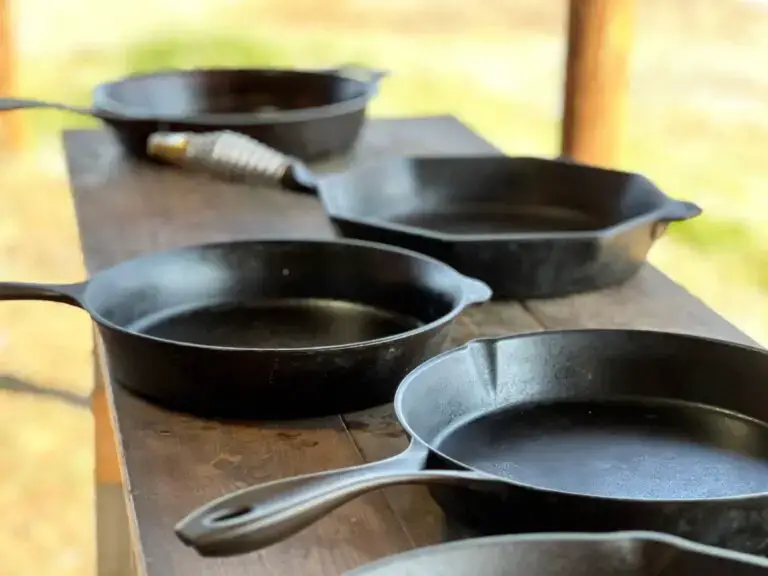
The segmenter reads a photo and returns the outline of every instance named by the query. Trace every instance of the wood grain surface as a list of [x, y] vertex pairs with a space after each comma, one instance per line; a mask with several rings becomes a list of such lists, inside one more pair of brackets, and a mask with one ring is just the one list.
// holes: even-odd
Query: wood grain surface
[[[109, 385], [113, 415], [137, 542], [139, 565], [150, 576], [335, 575], [382, 556], [438, 541], [442, 532], [442, 515], [422, 488], [397, 488], [359, 498], [289, 540], [248, 556], [229, 559], [202, 559], [178, 542], [171, 528], [181, 517], [212, 498], [249, 485], [283, 477], [358, 464], [387, 457], [403, 449], [407, 441], [388, 406], [340, 417], [274, 424], [220, 424], [162, 410]], [[168, 168], [137, 164], [124, 158], [106, 131], [67, 132], [65, 143], [86, 266], [92, 273], [144, 252], [209, 241], [259, 237], [327, 237], [333, 233], [316, 200], [310, 196], [222, 182]], [[633, 327], [690, 332], [750, 343], [744, 335], [650, 265], [636, 280], [621, 288], [559, 300], [513, 303], [491, 303], [468, 311], [457, 321], [451, 341], [454, 346], [474, 337], [533, 331], [544, 328]], [[365, 129], [361, 144], [350, 161], [387, 154], [494, 154], [496, 149], [451, 117], [374, 120]]]

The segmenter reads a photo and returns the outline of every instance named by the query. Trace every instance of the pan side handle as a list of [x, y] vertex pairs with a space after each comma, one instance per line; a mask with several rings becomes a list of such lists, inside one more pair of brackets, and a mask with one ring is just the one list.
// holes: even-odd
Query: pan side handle
[[492, 298], [493, 292], [491, 288], [484, 282], [478, 279], [464, 276], [463, 281], [465, 305], [483, 304]]
[[651, 231], [651, 236], [653, 240], [659, 239], [666, 231], [670, 222], [679, 222], [688, 220], [697, 217], [702, 213], [702, 209], [696, 204], [692, 202], [670, 199], [663, 207], [659, 218], [653, 225]]
[[[409, 449], [391, 459], [356, 467], [301, 476], [255, 486], [230, 494], [201, 507], [179, 522], [175, 529], [177, 536], [187, 545], [193, 547], [201, 556], [231, 556], [256, 551], [286, 538], [304, 529], [343, 504], [371, 491], [395, 485], [431, 483], [467, 484], [477, 482], [488, 483], [491, 478], [471, 472], [421, 471], [426, 449], [413, 443]], [[421, 459], [415, 456], [420, 449]]]
[[662, 209], [661, 220], [669, 222], [682, 221], [688, 220], [698, 216], [702, 213], [702, 209], [696, 204], [692, 202], [672, 199], [666, 203]]
[[50, 284], [7, 282], [0, 282], [0, 301], [7, 300], [33, 300], [59, 302], [82, 308], [82, 299], [87, 283], [63, 284]]

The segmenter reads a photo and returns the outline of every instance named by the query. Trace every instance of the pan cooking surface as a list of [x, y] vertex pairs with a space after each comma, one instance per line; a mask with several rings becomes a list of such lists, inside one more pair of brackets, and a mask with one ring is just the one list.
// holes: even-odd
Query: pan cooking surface
[[370, 340], [394, 335], [419, 327], [422, 323], [416, 319], [358, 303], [320, 299], [276, 300], [171, 310], [167, 313], [143, 318], [129, 327], [130, 330], [169, 340], [210, 346], [241, 348], [295, 348], [339, 345]]
[[646, 499], [683, 499], [710, 498], [768, 492], [768, 426], [738, 415], [700, 406], [665, 400], [629, 401], [565, 401], [511, 406], [460, 424], [446, 432], [438, 442], [439, 449], [445, 454], [476, 469], [515, 481], [548, 489], [595, 496]]
[[481, 234], [525, 232], [581, 231], [601, 229], [604, 224], [581, 212], [560, 207], [534, 206], [519, 206], [515, 207], [490, 205], [483, 207], [471, 207], [455, 211], [414, 213], [393, 218], [393, 222], [442, 233], [461, 234]]
[[199, 103], [195, 113], [213, 113], [217, 114], [228, 113], [258, 113], [300, 109], [321, 105], [313, 95], [299, 94], [292, 97], [282, 94], [274, 94], [266, 92], [225, 93], [209, 94], [207, 100]]

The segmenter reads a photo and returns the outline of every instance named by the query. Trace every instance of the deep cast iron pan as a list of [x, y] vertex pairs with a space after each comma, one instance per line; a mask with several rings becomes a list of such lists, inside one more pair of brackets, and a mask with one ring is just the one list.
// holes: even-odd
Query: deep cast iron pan
[[768, 573], [768, 561], [757, 557], [693, 543], [687, 540], [656, 533], [638, 531], [601, 534], [586, 534], [562, 533], [478, 538], [423, 548], [383, 559], [347, 573], [346, 576], [656, 576], [762, 576]]
[[85, 108], [35, 100], [0, 98], [0, 111], [28, 108], [55, 108], [96, 117], [106, 123], [129, 154], [146, 159], [146, 140], [155, 131], [189, 131], [234, 130], [256, 138], [280, 151], [305, 160], [316, 160], [344, 154], [352, 148], [364, 123], [367, 106], [377, 92], [379, 82], [386, 73], [354, 66], [344, 66], [330, 70], [300, 70], [267, 68], [237, 69], [220, 68], [165, 71], [131, 76], [97, 86], [93, 93], [93, 108]]
[[686, 335], [634, 330], [574, 330], [477, 340], [425, 362], [403, 380], [393, 402], [397, 417], [413, 440], [408, 450], [391, 459], [362, 466], [272, 482], [233, 493], [198, 509], [177, 525], [178, 537], [204, 555], [232, 555], [256, 550], [291, 535], [351, 499], [372, 490], [400, 484], [428, 484], [448, 518], [481, 533], [563, 532], [649, 530], [685, 537], [702, 543], [760, 555], [768, 554], [768, 353], [759, 349]]
[[465, 306], [487, 300], [491, 292], [484, 283], [464, 276], [440, 262], [412, 252], [371, 243], [351, 241], [267, 240], [201, 245], [145, 255], [100, 272], [84, 283], [66, 285], [0, 283], [0, 300], [53, 300], [81, 307], [89, 313], [97, 325], [106, 350], [110, 377], [127, 389], [167, 407], [210, 417], [255, 418], [294, 418], [355, 410], [391, 401], [398, 383], [413, 367], [441, 350], [452, 322]]

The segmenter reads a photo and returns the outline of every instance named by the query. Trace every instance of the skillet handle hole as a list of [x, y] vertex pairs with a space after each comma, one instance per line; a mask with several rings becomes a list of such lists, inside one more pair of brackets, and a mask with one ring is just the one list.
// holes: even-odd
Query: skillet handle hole
[[249, 514], [253, 511], [253, 507], [243, 507], [226, 509], [215, 514], [209, 518], [209, 523], [216, 524], [225, 523], [232, 520], [236, 520]]

